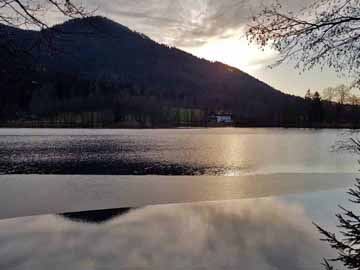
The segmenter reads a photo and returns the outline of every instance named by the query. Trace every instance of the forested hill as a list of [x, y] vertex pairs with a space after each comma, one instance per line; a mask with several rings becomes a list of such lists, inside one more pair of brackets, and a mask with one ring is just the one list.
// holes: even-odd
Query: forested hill
[[[305, 101], [301, 98], [287, 95], [237, 69], [221, 63], [204, 60], [178, 49], [157, 43], [144, 35], [133, 31], [122, 25], [102, 17], [90, 17], [88, 18], [71, 20], [44, 32], [26, 31], [13, 28], [0, 28], [0, 32], [5, 30], [18, 46], [27, 48], [40, 37], [50, 40], [45, 46], [33, 46], [32, 57], [25, 57], [26, 62], [30, 62], [31, 70], [25, 72], [14, 81], [12, 65], [4, 61], [1, 67], [1, 118], [10, 118], [20, 114], [31, 114], [41, 118], [55, 116], [61, 113], [105, 111], [110, 111], [115, 119], [122, 119], [128, 115], [134, 115], [139, 119], [147, 119], [152, 122], [171, 121], [168, 111], [181, 108], [201, 110], [203, 116], [210, 112], [223, 112], [232, 113], [237, 119], [270, 122], [288, 121], [289, 116], [294, 121], [298, 121], [304, 111]], [[5, 58], [7, 51], [0, 51]]]

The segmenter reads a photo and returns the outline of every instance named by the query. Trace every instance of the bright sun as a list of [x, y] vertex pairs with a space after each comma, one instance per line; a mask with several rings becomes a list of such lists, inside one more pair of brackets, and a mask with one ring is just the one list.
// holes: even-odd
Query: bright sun
[[276, 57], [277, 53], [273, 50], [269, 48], [262, 50], [254, 45], [249, 45], [249, 44], [245, 37], [241, 37], [241, 34], [234, 34], [229, 37], [225, 38], [217, 39], [212, 39], [207, 42], [203, 46], [189, 49], [187, 51], [197, 56], [213, 61], [219, 61], [229, 65], [233, 66], [242, 70], [246, 72], [251, 72], [263, 67], [268, 64]]

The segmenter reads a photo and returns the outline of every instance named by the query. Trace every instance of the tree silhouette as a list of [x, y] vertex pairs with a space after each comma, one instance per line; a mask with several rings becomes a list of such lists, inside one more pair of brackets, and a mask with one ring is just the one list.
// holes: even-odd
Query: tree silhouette
[[348, 97], [348, 101], [351, 105], [356, 106], [358, 106], [360, 103], [360, 98], [357, 96], [353, 94], [352, 94]]
[[22, 26], [29, 27], [29, 26], [44, 29], [49, 27], [44, 18], [44, 12], [48, 12], [52, 8], [58, 11], [63, 15], [67, 17], [73, 18], [81, 16], [86, 16], [87, 12], [83, 6], [74, 4], [72, 0], [49, 0], [41, 1], [37, 0], [33, 1], [15, 0], [0, 0], [0, 23], [6, 25], [16, 27]]
[[342, 84], [342, 85], [337, 86], [335, 89], [335, 95], [337, 99], [337, 102], [341, 105], [346, 104], [344, 103], [348, 102], [349, 98], [351, 94], [351, 88], [347, 86]]
[[[33, 0], [29, 1], [23, 0], [0, 0], [0, 50], [4, 51], [12, 56], [23, 56], [24, 53], [28, 54], [34, 47], [45, 44], [50, 48], [52, 47], [52, 43], [55, 33], [54, 28], [50, 28], [46, 20], [47, 15], [54, 11], [62, 15], [67, 18], [73, 18], [86, 17], [93, 13], [86, 10], [84, 6], [76, 4], [71, 0]], [[8, 27], [12, 27], [24, 29], [40, 30], [39, 38], [26, 46], [19, 46], [14, 42], [14, 38]]]
[[308, 89], [305, 95], [305, 100], [307, 104], [307, 108], [308, 120], [312, 123], [316, 122], [318, 123], [323, 121], [323, 115], [324, 113], [322, 105], [321, 97], [318, 91], [316, 91], [312, 94], [310, 89]]
[[[258, 44], [262, 47], [269, 46], [279, 52], [279, 57], [275, 65], [291, 61], [295, 61], [295, 67], [304, 70], [311, 69], [316, 66], [333, 68], [337, 72], [354, 78], [354, 82], [359, 85], [360, 63], [360, 0], [319, 0], [296, 13], [285, 11], [279, 2], [263, 9], [259, 15], [253, 17], [253, 21], [247, 32], [247, 36], [250, 41]], [[329, 260], [324, 260], [324, 267], [329, 270], [334, 269], [330, 263], [336, 261], [340, 262], [349, 269], [360, 269], [360, 215], [341, 207], [343, 213], [337, 215], [340, 231], [340, 236], [328, 231], [315, 223], [318, 229], [323, 236], [322, 240], [328, 242], [333, 249], [337, 250], [337, 256]], [[324, 94], [326, 99], [331, 102], [335, 97], [341, 106], [348, 101], [351, 88], [342, 85], [335, 88], [326, 90]], [[360, 204], [360, 180], [357, 180], [355, 187], [348, 192], [351, 196], [350, 201], [356, 204]], [[351, 143], [346, 142], [342, 147], [360, 151], [360, 141], [351, 138]], [[310, 99], [310, 90], [307, 95]]]
[[[328, 242], [332, 248], [337, 250], [337, 257], [330, 259], [325, 259], [324, 264], [325, 268], [329, 270], [334, 269], [329, 262], [340, 262], [349, 269], [359, 269], [360, 267], [360, 216], [352, 211], [346, 209], [340, 206], [340, 207], [343, 212], [344, 213], [336, 215], [338, 222], [339, 234], [337, 235], [326, 230], [317, 224], [315, 225], [319, 231], [323, 236], [322, 240]], [[351, 197], [349, 201], [355, 204], [360, 204], [360, 179], [357, 179], [357, 184], [356, 182], [355, 188], [351, 188], [348, 193]]]
[[323, 99], [324, 99], [330, 102], [333, 102], [335, 97], [336, 97], [336, 92], [334, 87], [328, 87], [324, 89], [323, 89], [322, 93]]
[[280, 56], [276, 64], [291, 60], [296, 62], [296, 67], [305, 70], [310, 69], [317, 65], [330, 67], [343, 74], [350, 74], [357, 76], [360, 70], [360, 60], [359, 56], [360, 42], [360, 0], [319, 0], [307, 7], [296, 13], [284, 11], [283, 7], [278, 2], [266, 8], [257, 16], [253, 16], [253, 21], [248, 30], [247, 35], [250, 41], [258, 43], [261, 47], [270, 46], [279, 52]]
[[312, 99], [312, 94], [310, 89], [308, 89], [305, 95], [305, 100], [307, 101], [311, 101]]

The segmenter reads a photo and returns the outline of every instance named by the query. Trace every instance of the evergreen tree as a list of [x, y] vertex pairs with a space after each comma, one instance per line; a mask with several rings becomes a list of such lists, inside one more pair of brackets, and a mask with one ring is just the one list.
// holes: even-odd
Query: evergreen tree
[[[340, 232], [337, 234], [328, 231], [320, 226], [316, 224], [315, 225], [323, 236], [322, 240], [328, 243], [331, 247], [337, 251], [337, 257], [330, 259], [324, 259], [324, 265], [327, 270], [333, 270], [334, 268], [331, 264], [331, 262], [339, 262], [343, 264], [347, 269], [360, 269], [360, 216], [352, 211], [346, 209], [340, 206], [342, 212], [336, 215], [338, 222], [338, 227]], [[360, 179], [357, 179], [357, 182], [354, 188], [351, 188], [348, 193], [351, 197], [349, 201], [357, 205], [360, 204]], [[360, 147], [359, 143], [357, 147]]]
[[311, 121], [320, 122], [322, 122], [323, 118], [323, 110], [321, 98], [320, 94], [316, 91], [312, 97], [311, 110], [310, 115]]

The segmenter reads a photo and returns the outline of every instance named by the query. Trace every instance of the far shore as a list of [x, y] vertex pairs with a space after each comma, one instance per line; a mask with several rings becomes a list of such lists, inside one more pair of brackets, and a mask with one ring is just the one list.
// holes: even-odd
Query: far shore
[[0, 128], [53, 128], [70, 129], [74, 128], [95, 129], [155, 129], [194, 128], [290, 128], [323, 129], [360, 129], [360, 123], [324, 123], [288, 124], [260, 123], [250, 123], [242, 124], [238, 123], [234, 124], [202, 123], [188, 124], [160, 124], [144, 125], [140, 123], [135, 124], [123, 123], [118, 124], [110, 123], [107, 124], [103, 123], [96, 123], [91, 125], [87, 124], [71, 123], [61, 123], [39, 122], [6, 121], [8, 122], [0, 122]]

